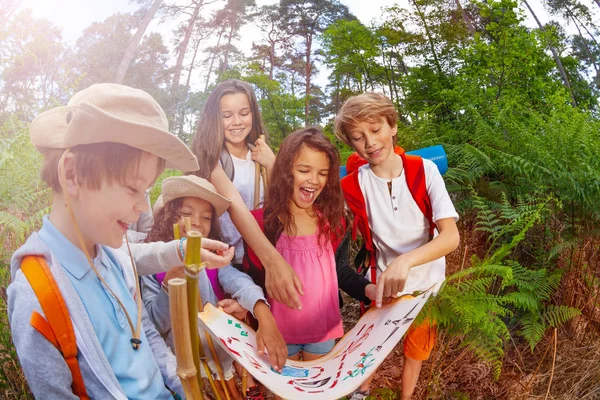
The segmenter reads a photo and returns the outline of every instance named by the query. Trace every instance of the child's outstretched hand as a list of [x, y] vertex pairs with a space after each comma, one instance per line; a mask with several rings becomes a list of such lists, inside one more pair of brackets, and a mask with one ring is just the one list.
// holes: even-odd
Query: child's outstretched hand
[[411, 265], [405, 261], [400, 255], [388, 266], [378, 279], [377, 283], [376, 300], [376, 307], [381, 307], [383, 302], [382, 300], [389, 297], [396, 298], [398, 293], [403, 290], [410, 271]]
[[271, 149], [264, 140], [259, 138], [255, 142], [251, 149], [251, 159], [265, 167], [269, 170], [272, 168], [276, 157]]
[[[230, 265], [232, 258], [233, 260], [235, 248], [224, 243], [213, 239], [203, 238], [201, 242], [201, 258], [203, 262], [207, 262], [208, 264], [207, 268], [212, 269], [221, 268]], [[183, 244], [185, 248], [187, 252], [187, 241], [184, 241]], [[181, 253], [178, 251], [181, 261], [185, 261], [181, 258]], [[179, 246], [179, 241], [175, 241], [177, 246]]]
[[224, 299], [218, 302], [219, 306], [221, 306], [225, 312], [231, 315], [240, 320], [242, 320], [246, 317], [248, 310], [241, 306], [237, 300], [233, 299]]
[[[365, 287], [365, 297], [374, 302], [376, 301], [377, 293], [377, 287], [376, 285], [371, 283]], [[386, 297], [382, 299], [382, 304], [388, 304], [394, 299], [391, 297]]]
[[270, 363], [276, 371], [281, 372], [284, 365], [287, 359], [288, 353], [287, 345], [277, 327], [275, 320], [268, 307], [262, 300], [255, 305], [254, 312], [259, 324], [259, 328], [256, 334], [257, 350], [259, 354], [264, 354], [266, 347]]

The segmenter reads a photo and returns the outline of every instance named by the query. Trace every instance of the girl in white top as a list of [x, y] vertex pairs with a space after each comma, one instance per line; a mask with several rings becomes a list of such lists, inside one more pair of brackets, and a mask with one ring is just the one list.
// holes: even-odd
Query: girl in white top
[[[274, 153], [260, 136], [265, 134], [257, 99], [252, 89], [247, 83], [234, 79], [221, 82], [210, 95], [204, 107], [192, 145], [192, 149], [200, 161], [199, 176], [209, 179], [211, 173], [219, 162], [240, 194], [248, 209], [254, 209], [256, 162], [265, 167], [269, 176], [275, 160]], [[235, 247], [235, 255], [232, 264], [241, 264], [244, 252], [242, 238], [227, 212], [220, 219], [224, 241]], [[259, 202], [262, 203], [264, 196], [264, 183], [261, 178], [260, 187]]]

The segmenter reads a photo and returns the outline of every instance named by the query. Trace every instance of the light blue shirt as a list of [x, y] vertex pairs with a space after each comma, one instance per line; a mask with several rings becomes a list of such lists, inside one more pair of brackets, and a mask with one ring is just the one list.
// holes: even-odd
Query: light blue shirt
[[[170, 392], [166, 389], [162, 375], [151, 351], [142, 326], [141, 337], [142, 344], [138, 350], [134, 350], [131, 343], [132, 333], [125, 314], [117, 301], [96, 276], [82, 251], [67, 239], [45, 216], [43, 220], [43, 225], [39, 233], [40, 237], [61, 263], [80, 298], [87, 312], [103, 350], [114, 372], [128, 399], [172, 399]], [[137, 305], [127, 287], [121, 268], [105, 246], [96, 245], [97, 255], [92, 261], [99, 273], [111, 289], [125, 306], [135, 328], [137, 321]]]

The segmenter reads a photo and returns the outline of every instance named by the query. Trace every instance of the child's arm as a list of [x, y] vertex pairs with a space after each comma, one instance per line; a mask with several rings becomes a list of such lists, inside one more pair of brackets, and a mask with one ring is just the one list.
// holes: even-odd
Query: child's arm
[[45, 316], [35, 294], [24, 275], [18, 271], [13, 282], [7, 287], [8, 307], [8, 316], [13, 340], [24, 375], [35, 398], [77, 399], [71, 388], [72, 376], [64, 358], [57, 348], [53, 345], [31, 326], [30, 321], [33, 310]]
[[338, 247], [335, 254], [336, 270], [339, 288], [352, 297], [357, 300], [369, 303], [369, 296], [366, 294], [372, 292], [372, 288], [367, 291], [367, 287], [372, 284], [365, 278], [350, 266], [349, 255], [349, 247], [350, 235], [347, 231], [344, 238]]
[[453, 251], [458, 247], [460, 239], [456, 223], [454, 218], [444, 218], [436, 221], [436, 224], [439, 235], [424, 245], [397, 257], [394, 260], [385, 270], [378, 279], [377, 284], [376, 305], [380, 308], [383, 297], [394, 297], [398, 292], [402, 291], [411, 268], [427, 263], [442, 257]]
[[262, 301], [266, 302], [266, 299], [262, 289], [257, 285], [254, 282], [250, 276], [231, 266], [228, 266], [218, 270], [218, 279], [225, 293], [229, 294], [234, 299], [238, 301], [243, 308], [252, 312], [257, 302]]
[[274, 369], [280, 372], [285, 364], [288, 354], [287, 346], [282, 336], [277, 327], [276, 322], [267, 304], [263, 301], [258, 301], [253, 310], [259, 325], [256, 338], [257, 342], [257, 350], [260, 354], [264, 354], [265, 346], [268, 353], [269, 360]]
[[[172, 326], [170, 317], [169, 296], [167, 292], [155, 278], [154, 276], [142, 276], [140, 279], [140, 286], [143, 302], [150, 320], [154, 325], [160, 334], [164, 335], [168, 333]], [[169, 280], [175, 277], [184, 278], [184, 267], [181, 266], [170, 269], [164, 276], [163, 283], [166, 286]]]
[[[153, 274], [167, 271], [171, 268], [182, 265], [182, 259], [180, 255], [179, 240], [175, 240], [168, 242], [136, 243], [130, 243], [131, 252], [138, 268], [138, 273], [140, 276]], [[219, 241], [208, 239], [203, 239], [201, 253], [202, 260], [210, 263], [211, 268], [217, 268], [229, 265], [234, 254], [234, 248], [230, 247], [226, 244]], [[123, 244], [121, 248], [128, 254], [127, 245]], [[210, 250], [222, 252], [219, 255]], [[184, 251], [186, 243], [184, 241]]]
[[303, 295], [303, 287], [301, 281], [291, 267], [270, 243], [261, 230], [255, 219], [249, 211], [235, 187], [228, 178], [221, 166], [217, 165], [211, 174], [211, 182], [220, 194], [232, 200], [232, 204], [228, 211], [233, 222], [243, 238], [259, 257], [266, 273], [266, 287], [270, 296], [291, 308], [301, 309], [301, 302], [298, 294]]

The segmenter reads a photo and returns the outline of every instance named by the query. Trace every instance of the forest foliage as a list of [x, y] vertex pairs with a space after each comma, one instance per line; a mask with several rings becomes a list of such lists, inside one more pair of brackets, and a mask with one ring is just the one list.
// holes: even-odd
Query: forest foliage
[[[333, 141], [332, 118], [348, 96], [366, 91], [384, 92], [395, 104], [399, 113], [399, 144], [409, 150], [435, 144], [444, 144], [451, 166], [444, 179], [461, 216], [463, 266], [449, 276], [441, 294], [427, 307], [442, 328], [493, 366], [494, 376], [499, 376], [508, 340], [522, 340], [533, 351], [549, 328], [556, 327], [581, 314], [600, 325], [598, 255], [600, 219], [600, 43], [600, 2], [579, 0], [555, 0], [543, 2], [552, 19], [541, 22], [526, 0], [470, 1], [413, 0], [383, 9], [380, 18], [368, 25], [358, 19], [338, 0], [284, 0], [260, 8], [251, 0], [176, 0], [135, 0], [140, 9], [130, 14], [115, 14], [86, 28], [76, 41], [65, 42], [58, 27], [19, 8], [19, 0], [0, 0], [0, 240], [0, 284], [7, 286], [10, 254], [40, 224], [41, 216], [49, 210], [50, 193], [36, 178], [41, 159], [28, 141], [28, 125], [38, 112], [65, 103], [72, 94], [96, 82], [117, 82], [140, 88], [154, 95], [167, 112], [173, 132], [189, 142], [206, 97], [218, 82], [233, 77], [249, 81], [257, 93], [271, 145], [276, 149], [287, 134], [304, 125], [320, 125]], [[5, 313], [0, 316], [0, 346], [7, 350], [0, 360], [0, 388], [7, 397], [24, 397], [28, 391], [16, 363]], [[169, 38], [147, 28], [151, 21], [170, 22], [175, 28]], [[252, 49], [242, 49], [241, 32], [250, 24], [261, 32], [252, 39]], [[467, 256], [469, 240], [481, 243], [477, 251]], [[527, 28], [524, 17], [533, 15], [538, 28]], [[351, 150], [336, 141], [345, 160]], [[0, 296], [0, 308], [5, 309], [5, 295]], [[319, 82], [325, 71], [327, 83]]]

